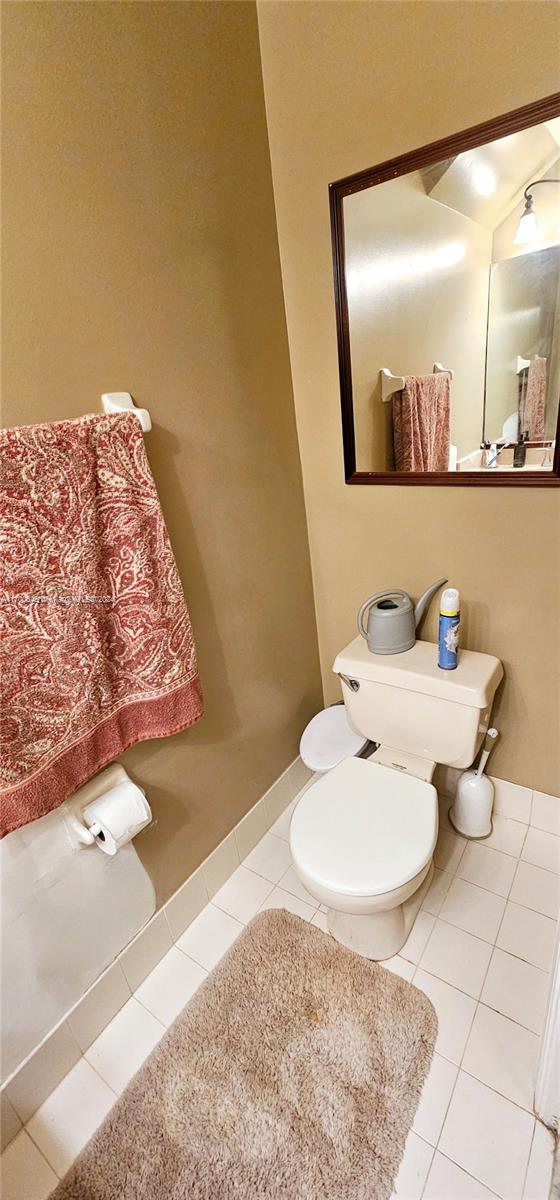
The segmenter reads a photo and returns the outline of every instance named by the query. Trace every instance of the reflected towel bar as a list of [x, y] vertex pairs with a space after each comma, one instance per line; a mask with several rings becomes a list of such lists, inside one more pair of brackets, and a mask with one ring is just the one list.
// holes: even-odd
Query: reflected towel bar
[[[403, 390], [406, 378], [394, 375], [387, 367], [380, 370], [381, 394], [382, 402], [387, 402], [396, 391]], [[448, 373], [453, 380], [453, 371], [436, 361], [433, 365], [432, 373]]]

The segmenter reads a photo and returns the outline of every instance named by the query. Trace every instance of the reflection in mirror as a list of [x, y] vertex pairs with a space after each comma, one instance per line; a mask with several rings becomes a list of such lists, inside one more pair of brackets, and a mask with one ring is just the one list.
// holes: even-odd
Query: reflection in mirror
[[345, 319], [338, 324], [345, 332], [346, 380], [353, 407], [357, 472], [552, 472], [560, 395], [560, 117], [555, 117], [391, 178], [343, 188], [342, 201]]

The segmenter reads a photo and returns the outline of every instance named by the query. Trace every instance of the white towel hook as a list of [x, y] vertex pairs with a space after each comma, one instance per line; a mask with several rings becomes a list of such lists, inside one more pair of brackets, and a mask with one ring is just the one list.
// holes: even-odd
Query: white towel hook
[[101, 395], [102, 406], [105, 413], [110, 414], [128, 411], [132, 411], [139, 421], [143, 432], [149, 432], [152, 428], [152, 423], [148, 409], [137, 408], [131, 395], [127, 392], [114, 392], [112, 393], [105, 393]]
[[435, 362], [433, 365], [433, 369], [432, 373], [448, 373], [452, 381], [453, 378], [453, 371], [445, 366], [439, 362]]

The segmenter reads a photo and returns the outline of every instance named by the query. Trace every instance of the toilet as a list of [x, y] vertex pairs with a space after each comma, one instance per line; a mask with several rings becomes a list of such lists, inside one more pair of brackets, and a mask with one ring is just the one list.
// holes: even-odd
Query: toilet
[[[438, 831], [438, 801], [432, 778], [437, 763], [460, 768], [469, 767], [479, 750], [489, 725], [493, 698], [504, 672], [500, 661], [493, 656], [462, 650], [457, 669], [445, 672], [437, 666], [438, 645], [420, 640], [404, 654], [374, 655], [360, 636], [338, 654], [332, 670], [340, 677], [344, 704], [318, 714], [302, 736], [302, 756], [312, 768], [323, 772], [306, 790], [294, 809], [290, 829], [290, 846], [295, 869], [304, 887], [327, 908], [327, 928], [338, 941], [365, 957], [377, 960], [389, 959], [402, 948], [433, 877], [433, 857]], [[368, 757], [359, 757], [370, 742], [374, 744]], [[321, 759], [319, 740], [325, 735]], [[341, 736], [333, 739], [333, 727]]]

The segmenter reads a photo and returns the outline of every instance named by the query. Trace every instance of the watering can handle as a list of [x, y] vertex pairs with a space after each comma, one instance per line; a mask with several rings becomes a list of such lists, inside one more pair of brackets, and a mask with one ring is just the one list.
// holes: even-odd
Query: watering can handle
[[408, 593], [401, 589], [395, 588], [390, 588], [375, 594], [363, 603], [359, 611], [357, 621], [359, 634], [367, 641], [367, 630], [364, 625], [364, 619], [366, 612], [374, 602], [386, 597], [396, 596], [408, 597]]

